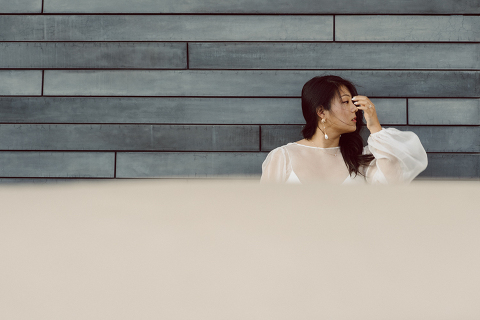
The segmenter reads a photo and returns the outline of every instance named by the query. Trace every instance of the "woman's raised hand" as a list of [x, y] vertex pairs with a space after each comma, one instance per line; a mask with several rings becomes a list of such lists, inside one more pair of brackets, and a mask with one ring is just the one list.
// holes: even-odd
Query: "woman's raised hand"
[[379, 122], [376, 111], [375, 106], [370, 100], [369, 98], [365, 96], [357, 95], [352, 98], [354, 104], [356, 105], [357, 109], [363, 110], [364, 114], [364, 119], [365, 117], [367, 127], [371, 133], [379, 132], [382, 128]]

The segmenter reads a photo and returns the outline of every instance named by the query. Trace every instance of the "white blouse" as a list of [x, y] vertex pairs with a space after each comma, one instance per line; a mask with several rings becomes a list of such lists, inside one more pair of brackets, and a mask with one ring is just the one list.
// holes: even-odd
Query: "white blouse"
[[427, 155], [418, 137], [415, 133], [407, 131], [400, 131], [394, 128], [387, 128], [370, 135], [368, 139], [368, 145], [363, 149], [363, 154], [372, 154], [375, 158], [368, 167], [360, 167], [361, 174], [350, 176], [339, 147], [329, 148], [312, 147], [294, 143], [290, 143], [272, 150], [262, 164], [262, 182], [298, 183], [307, 182], [324, 181], [339, 184], [361, 184], [370, 183], [374, 184], [409, 183], [421, 172], [427, 167]]

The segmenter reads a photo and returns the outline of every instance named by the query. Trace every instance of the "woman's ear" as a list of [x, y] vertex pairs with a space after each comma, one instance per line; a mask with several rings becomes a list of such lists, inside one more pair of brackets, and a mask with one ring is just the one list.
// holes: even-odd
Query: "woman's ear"
[[319, 106], [318, 108], [317, 106], [317, 116], [322, 119], [325, 117], [325, 114], [323, 106]]

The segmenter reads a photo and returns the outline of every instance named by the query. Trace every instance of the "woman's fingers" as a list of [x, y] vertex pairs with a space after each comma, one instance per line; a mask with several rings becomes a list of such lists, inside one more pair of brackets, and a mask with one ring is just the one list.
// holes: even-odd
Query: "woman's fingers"
[[354, 101], [363, 100], [368, 100], [370, 99], [366, 96], [362, 96], [358, 95], [360, 96], [355, 96], [351, 99]]
[[358, 110], [359, 109], [367, 111], [371, 111], [375, 110], [375, 106], [372, 104], [370, 104], [366, 103], [368, 104], [358, 105], [356, 106]]
[[357, 110], [362, 110], [365, 117], [367, 123], [367, 127], [371, 133], [377, 132], [381, 130], [381, 126], [378, 120], [377, 113], [376, 115], [375, 105], [371, 102], [369, 98], [365, 96], [356, 96], [352, 98], [352, 100], [357, 108]]
[[360, 110], [364, 111], [365, 114], [373, 114], [375, 113], [374, 109], [375, 110], [372, 106], [372, 108], [365, 107], [367, 106], [363, 106], [361, 107], [357, 107], [358, 110]]
[[365, 103], [359, 103], [354, 105], [358, 108], [366, 107], [368, 109], [376, 107], [371, 103], [369, 102], [363, 102]]
[[356, 104], [363, 104], [368, 101], [366, 100], [368, 99], [356, 99], [358, 100], [353, 100], [353, 103]]
[[356, 96], [352, 98], [353, 103], [357, 106], [357, 108], [365, 106], [366, 107], [370, 109], [371, 108], [375, 106], [373, 104], [368, 97], [364, 96]]

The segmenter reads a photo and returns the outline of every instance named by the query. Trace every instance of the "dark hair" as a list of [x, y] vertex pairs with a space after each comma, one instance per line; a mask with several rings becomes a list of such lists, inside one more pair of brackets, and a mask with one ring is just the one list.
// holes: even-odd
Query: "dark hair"
[[[317, 113], [318, 109], [322, 107], [325, 110], [331, 110], [331, 103], [335, 97], [340, 97], [340, 87], [344, 86], [350, 91], [352, 97], [358, 95], [356, 88], [351, 82], [340, 77], [332, 75], [318, 76], [311, 79], [303, 86], [302, 93], [302, 110], [306, 123], [302, 131], [304, 139], [311, 139], [315, 133], [318, 126], [319, 117]], [[346, 165], [350, 174], [355, 173], [355, 175], [360, 174], [359, 167], [368, 165], [374, 159], [373, 155], [362, 155], [363, 149], [363, 140], [359, 133], [364, 125], [363, 120], [363, 114], [361, 110], [356, 111], [356, 129], [354, 132], [342, 134], [339, 143], [340, 149]]]

